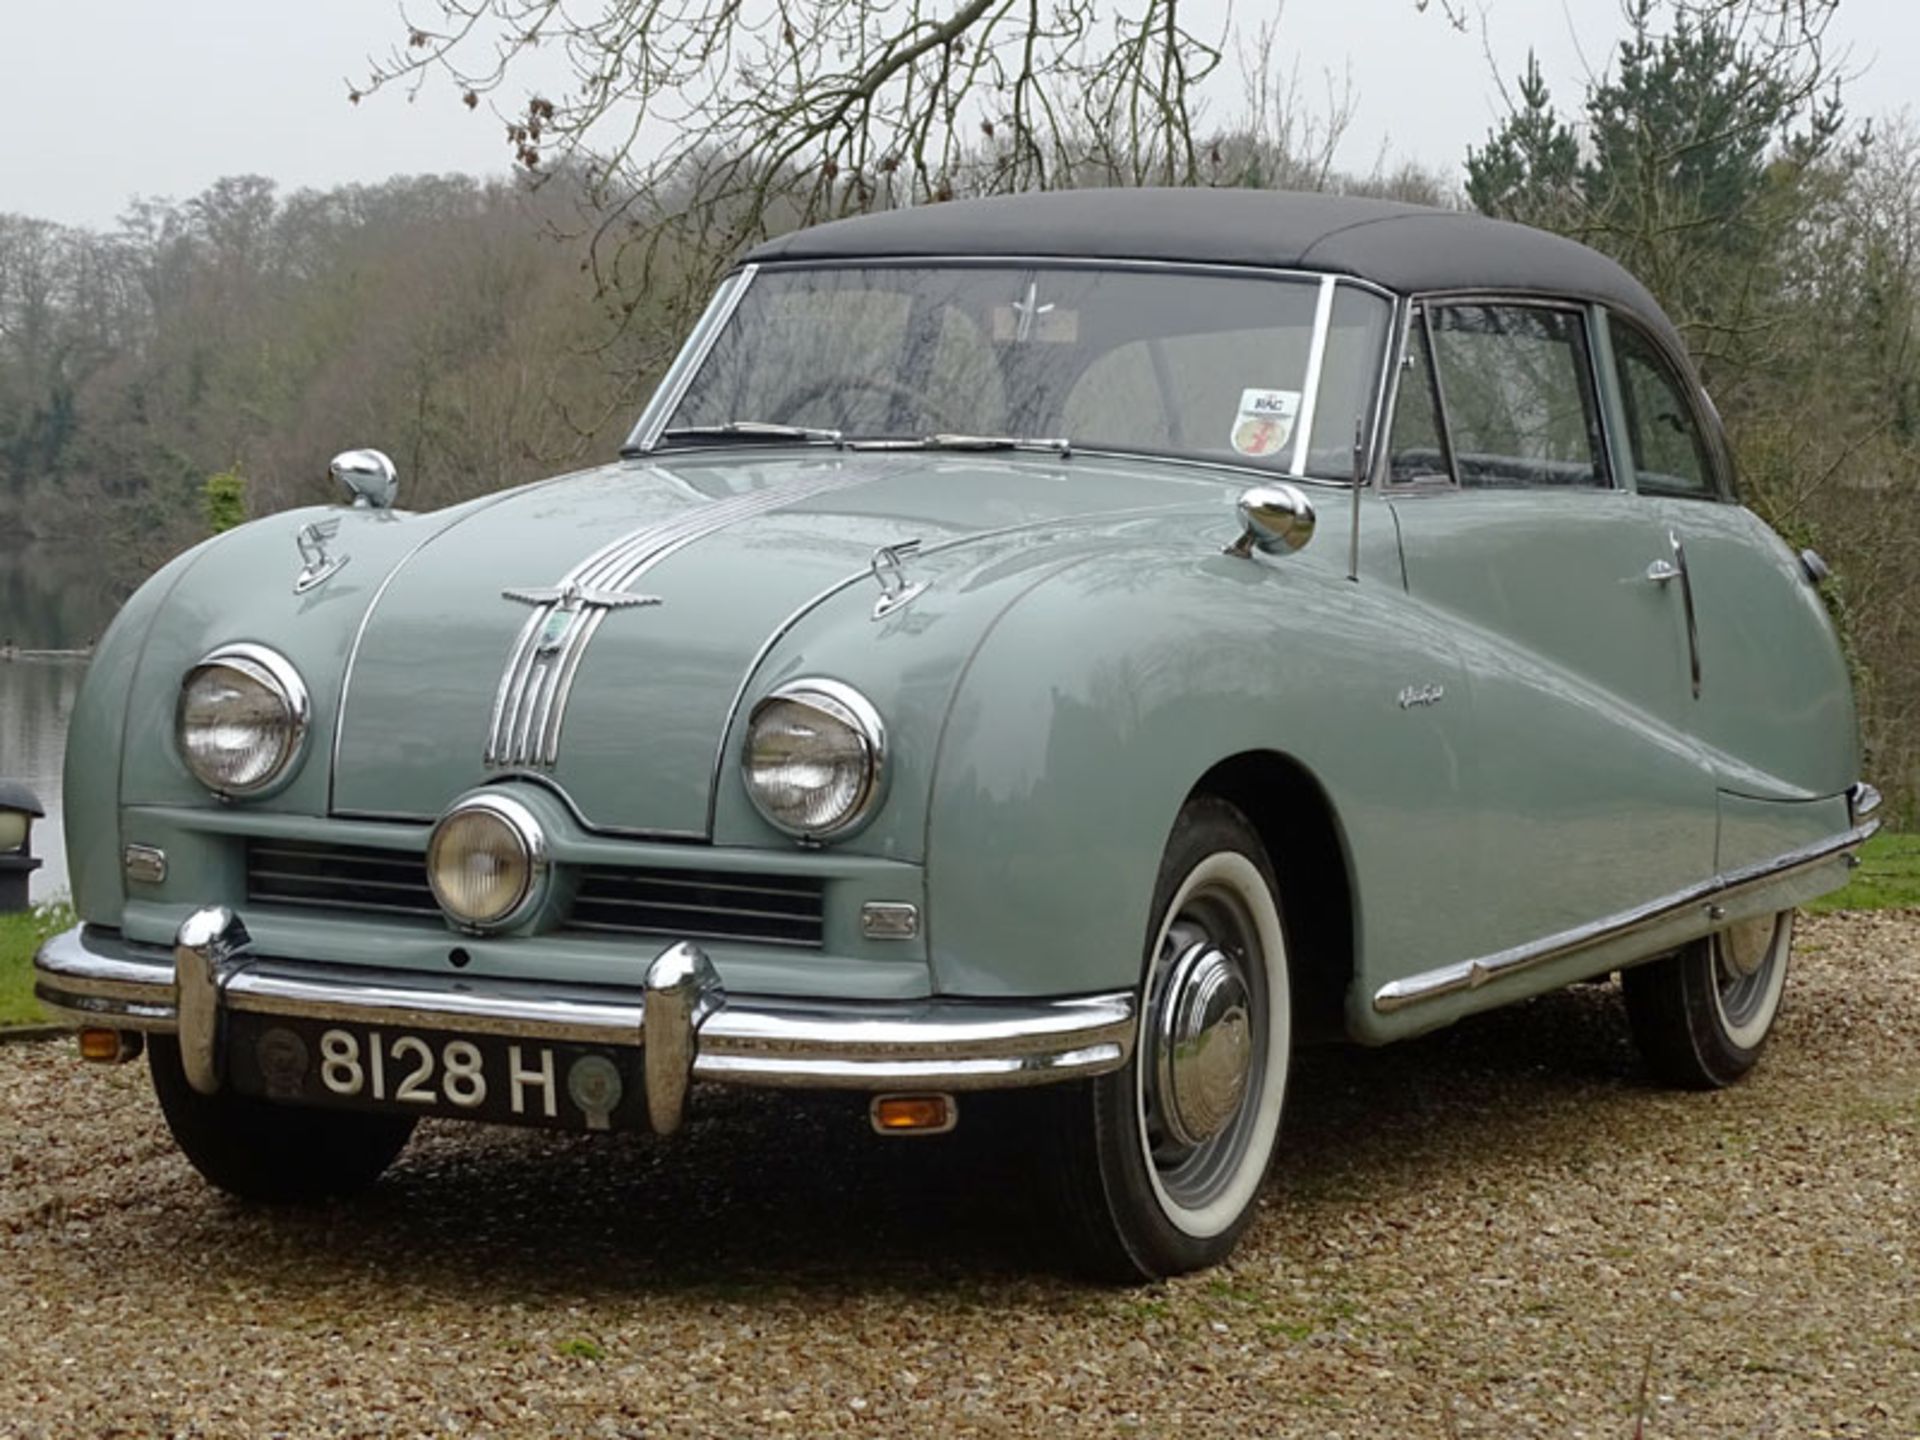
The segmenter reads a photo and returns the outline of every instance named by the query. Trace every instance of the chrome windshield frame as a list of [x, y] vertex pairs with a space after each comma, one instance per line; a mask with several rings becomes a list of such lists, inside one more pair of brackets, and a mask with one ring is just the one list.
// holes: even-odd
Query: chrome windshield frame
[[[1335, 299], [1342, 285], [1370, 294], [1390, 306], [1379, 376], [1388, 375], [1403, 295], [1360, 276], [1265, 266], [1159, 260], [1138, 260], [1008, 254], [816, 257], [749, 264], [727, 276], [648, 403], [622, 451], [630, 456], [654, 453], [666, 427], [755, 278], [761, 274], [840, 269], [1023, 268], [1120, 271], [1231, 276], [1311, 284], [1316, 287], [1316, 306], [1302, 386], [1302, 401], [1288, 462], [1278, 478], [1351, 489], [1352, 481], [1304, 474]], [[1277, 478], [1272, 466], [1242, 463], [1216, 453], [1173, 454], [1075, 442], [1076, 452], [1206, 465]], [[1372, 418], [1382, 414], [1381, 378], [1377, 378], [1361, 409]], [[1370, 428], [1368, 473], [1377, 458], [1380, 428], [1377, 421]]]
[[759, 271], [759, 266], [750, 264], [724, 277], [688, 338], [653, 393], [623, 447], [623, 454], [648, 454], [655, 449], [669, 417], [680, 404], [696, 373], [704, 364], [712, 348]]
[[1293, 446], [1288, 465], [1288, 475], [1298, 477], [1304, 476], [1323, 371], [1337, 281], [1331, 274], [1320, 277], [1305, 372], [1303, 376], [1300, 405], [1294, 428]]

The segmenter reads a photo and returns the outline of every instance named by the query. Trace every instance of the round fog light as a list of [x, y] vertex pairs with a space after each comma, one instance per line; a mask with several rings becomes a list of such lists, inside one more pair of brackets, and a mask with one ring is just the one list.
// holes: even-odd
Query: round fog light
[[536, 817], [523, 805], [509, 797], [482, 795], [460, 802], [436, 824], [427, 851], [428, 880], [436, 900], [453, 924], [466, 929], [485, 930], [504, 928], [524, 916], [534, 905], [546, 869], [545, 838]]

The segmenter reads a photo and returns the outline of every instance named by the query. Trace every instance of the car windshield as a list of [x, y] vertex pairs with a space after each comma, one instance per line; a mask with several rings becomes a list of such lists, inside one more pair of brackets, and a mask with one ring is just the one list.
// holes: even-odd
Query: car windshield
[[1167, 268], [867, 264], [757, 272], [662, 431], [661, 446], [747, 439], [1019, 441], [1228, 461], [1340, 481], [1351, 477], [1357, 420], [1371, 412], [1391, 310], [1384, 298], [1349, 282], [1335, 286], [1314, 396], [1314, 343], [1321, 285], [1317, 277], [1189, 272]]

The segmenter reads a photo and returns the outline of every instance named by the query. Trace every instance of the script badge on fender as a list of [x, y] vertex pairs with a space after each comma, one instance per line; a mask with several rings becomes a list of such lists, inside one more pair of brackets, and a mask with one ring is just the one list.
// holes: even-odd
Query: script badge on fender
[[1439, 684], [1427, 684], [1418, 687], [1410, 686], [1403, 688], [1397, 697], [1399, 706], [1402, 710], [1439, 704], [1445, 695], [1445, 687]]

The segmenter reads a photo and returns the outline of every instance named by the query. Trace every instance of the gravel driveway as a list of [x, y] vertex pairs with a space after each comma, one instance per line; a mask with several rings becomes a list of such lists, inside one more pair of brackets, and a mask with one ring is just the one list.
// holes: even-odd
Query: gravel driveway
[[250, 1212], [206, 1189], [170, 1148], [141, 1067], [82, 1068], [62, 1042], [0, 1048], [0, 1434], [1012, 1435], [1629, 1437], [1650, 1353], [1649, 1437], [1920, 1436], [1920, 911], [1804, 922], [1786, 1011], [1762, 1069], [1735, 1091], [1706, 1097], [1655, 1092], [1639, 1076], [1612, 988], [1562, 993], [1387, 1052], [1314, 1052], [1296, 1070], [1281, 1164], [1253, 1229], [1229, 1268], [1133, 1292], [1086, 1288], [1051, 1275], [1048, 1231], [976, 1106], [949, 1139], [879, 1142], [838, 1103], [701, 1093], [696, 1121], [674, 1141], [581, 1139], [445, 1125], [424, 1128], [386, 1182], [360, 1202], [297, 1214]]

